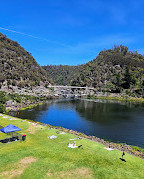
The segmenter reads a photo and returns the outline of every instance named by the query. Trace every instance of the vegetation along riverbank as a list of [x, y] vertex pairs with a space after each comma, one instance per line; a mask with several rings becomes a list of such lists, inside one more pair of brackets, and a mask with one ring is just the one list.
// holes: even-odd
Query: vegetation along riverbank
[[[104, 148], [108, 143], [100, 141], [100, 143], [91, 141], [86, 139], [84, 135], [67, 129], [59, 128], [26, 120], [4, 115], [0, 114], [0, 123], [2, 126], [6, 126], [11, 123], [22, 129], [22, 133], [27, 135], [26, 137], [26, 141], [22, 142], [15, 142], [7, 144], [1, 144], [0, 151], [0, 178], [4, 179], [9, 177], [13, 178], [17, 177], [24, 178], [66, 178], [128, 178], [144, 178], [143, 168], [144, 164], [144, 160], [129, 154], [126, 152], [124, 158], [126, 162], [119, 159], [122, 157], [122, 151], [117, 150], [116, 146], [114, 149], [114, 144], [109, 146], [115, 150], [109, 151]], [[82, 147], [73, 149], [67, 147], [68, 143], [73, 143], [75, 140], [77, 146], [82, 145]], [[58, 136], [53, 140], [48, 138], [48, 137], [52, 135]], [[122, 149], [128, 148], [130, 146], [126, 146]], [[62, 133], [62, 131], [66, 133]]]
[[54, 95], [47, 93], [45, 95], [41, 94], [36, 94], [33, 92], [26, 90], [24, 90], [28, 92], [24, 93], [20, 93], [10, 92], [12, 93], [5, 91], [0, 91], [0, 112], [4, 113], [10, 111], [17, 111], [26, 109], [30, 109], [35, 106], [42, 103], [47, 100], [50, 99], [55, 98]]
[[94, 96], [90, 96], [90, 95], [86, 98], [94, 100], [97, 99], [106, 100], [121, 101], [125, 102], [140, 103], [144, 103], [144, 98], [133, 97], [125, 96], [119, 96], [111, 95], [105, 96], [107, 95], [99, 96], [100, 95]]

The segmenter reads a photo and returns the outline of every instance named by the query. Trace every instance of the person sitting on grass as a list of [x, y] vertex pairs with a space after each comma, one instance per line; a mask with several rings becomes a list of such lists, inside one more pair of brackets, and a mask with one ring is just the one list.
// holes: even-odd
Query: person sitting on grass
[[[73, 144], [69, 144], [68, 142], [68, 147], [71, 148], [78, 148], [83, 147], [81, 146], [83, 145], [76, 146], [76, 142], [74, 140]], [[84, 148], [82, 148], [82, 149], [83, 149]]]

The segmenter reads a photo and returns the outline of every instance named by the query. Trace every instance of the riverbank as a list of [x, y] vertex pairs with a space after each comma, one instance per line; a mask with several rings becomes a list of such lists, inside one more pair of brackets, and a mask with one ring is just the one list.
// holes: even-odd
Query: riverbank
[[[75, 131], [66, 132], [61, 134], [61, 130], [62, 131], [67, 129], [59, 128], [59, 130], [55, 127], [50, 126], [42, 124], [16, 118], [9, 116], [4, 115], [0, 117], [0, 123], [3, 127], [11, 123], [22, 129], [22, 134], [26, 134], [26, 141], [22, 142], [15, 142], [10, 144], [0, 145], [0, 178], [15, 178], [15, 177], [36, 179], [39, 178], [79, 178], [122, 178], [143, 178], [144, 176], [143, 169], [144, 161], [132, 155], [126, 153], [125, 157], [123, 158], [127, 161], [125, 162], [119, 159], [122, 157], [122, 152], [118, 150], [109, 151], [104, 148], [105, 146], [102, 144], [88, 140], [83, 137], [82, 139], [78, 139], [78, 136], [83, 136], [81, 135], [70, 134]], [[82, 147], [73, 149], [67, 147], [67, 143], [73, 143], [75, 140], [77, 146], [82, 145]], [[55, 140], [47, 139], [52, 135], [58, 136]]]
[[[79, 131], [78, 135], [82, 135], [89, 139], [92, 139], [97, 142], [101, 141], [100, 142], [106, 145], [115, 145], [109, 142], [121, 144], [115, 147], [120, 150], [122, 150], [123, 145], [126, 149], [128, 145], [136, 145], [143, 148], [144, 147], [143, 142], [143, 137], [142, 133], [143, 129], [143, 107], [134, 105], [127, 103], [123, 102], [123, 103], [115, 101], [115, 102], [111, 101], [107, 102], [106, 100], [95, 100], [92, 102], [93, 100], [86, 99], [80, 100], [59, 99], [57, 100], [50, 100], [45, 103], [30, 110], [26, 110], [18, 112], [10, 112], [9, 115], [25, 119], [42, 122], [54, 126], [59, 126], [67, 128], [67, 130], [72, 132], [72, 130], [78, 131]], [[127, 151], [130, 153], [134, 153], [133, 148], [128, 147]], [[142, 155], [138, 153], [137, 152], [142, 150], [139, 148], [137, 148], [136, 155]], [[103, 138], [105, 140], [99, 140]], [[97, 136], [98, 138], [93, 137]], [[68, 129], [73, 129], [69, 130]]]
[[49, 93], [45, 94], [46, 95], [39, 93], [35, 94], [30, 91], [27, 90], [25, 93], [21, 91], [18, 92], [20, 93], [12, 92], [4, 91], [0, 91], [0, 112], [2, 112], [17, 111], [27, 109], [31, 109], [31, 108], [40, 104], [46, 101], [46, 100], [53, 99], [57, 99], [57, 97], [56, 96]]
[[42, 98], [38, 101], [33, 101], [35, 102], [29, 101], [24, 101], [26, 102], [12, 104], [11, 106], [9, 105], [10, 106], [6, 106], [6, 113], [10, 112], [11, 111], [19, 111], [29, 109], [31, 109], [39, 105], [40, 105], [44, 104], [47, 100], [58, 99], [56, 96], [51, 96], [53, 95], [50, 96], [46, 98]]
[[[89, 134], [89, 136], [85, 134], [74, 130], [68, 129], [61, 127], [56, 126], [52, 126], [48, 124], [45, 124], [40, 122], [36, 122], [26, 119], [25, 119], [28, 123], [32, 123], [34, 126], [38, 124], [40, 124], [40, 125], [45, 127], [46, 126], [50, 128], [51, 129], [59, 130], [59, 131], [67, 133], [74, 135], [75, 135], [81, 139], [83, 138], [84, 139], [91, 140], [91, 141], [99, 143], [105, 145], [107, 147], [111, 147], [111, 148], [126, 152], [132, 155], [134, 155], [144, 159], [144, 149], [140, 148], [141, 147], [127, 145], [126, 143], [122, 144], [124, 143], [116, 143], [107, 141], [103, 139], [101, 139], [95, 136], [90, 136]], [[0, 115], [7, 116], [7, 118], [12, 117], [7, 115], [2, 114]]]
[[[0, 99], [1, 105], [3, 105], [5, 109], [5, 110], [2, 111], [0, 108], [0, 112], [9, 111], [18, 111], [20, 110], [32, 108], [32, 106], [38, 105], [38, 104], [50, 99], [55, 99], [62, 98], [62, 95], [55, 94], [53, 89], [51, 88], [48, 89], [42, 86], [40, 86], [32, 89], [28, 88], [21, 88], [23, 89], [16, 88], [15, 91], [10, 89], [5, 89], [5, 91], [0, 90]], [[82, 99], [91, 99], [93, 100], [98, 99], [107, 100], [120, 101], [138, 103], [144, 103], [144, 98], [131, 97], [127, 95], [121, 95], [112, 93], [110, 94], [106, 94], [102, 95], [102, 93], [98, 93], [94, 95], [82, 96], [81, 100]]]
[[144, 159], [144, 149], [141, 148], [136, 146], [132, 146], [125, 144], [121, 143], [117, 143], [106, 141], [103, 139], [101, 139], [95, 136], [88, 136], [83, 133], [72, 130], [67, 129], [60, 127], [54, 127], [54, 129], [57, 129], [63, 132], [67, 132], [68, 133], [79, 136], [81, 138], [87, 139], [104, 145], [107, 147], [110, 147], [117, 150], [126, 152], [132, 155], [137, 156]]
[[90, 96], [86, 99], [91, 99], [96, 100], [94, 99], [108, 100], [118, 101], [125, 102], [141, 103], [144, 103], [144, 98], [140, 98], [127, 96], [121, 96], [113, 95], [109, 95], [103, 96], [98, 95], [94, 96]]

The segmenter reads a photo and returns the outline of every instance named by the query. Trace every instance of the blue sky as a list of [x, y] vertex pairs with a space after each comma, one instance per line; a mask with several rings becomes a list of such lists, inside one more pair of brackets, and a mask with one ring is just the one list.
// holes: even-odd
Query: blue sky
[[1, 1], [0, 20], [0, 27], [11, 30], [34, 36], [33, 37], [0, 29], [0, 32], [4, 34], [9, 38], [16, 41], [34, 56], [36, 60], [40, 65], [55, 64], [60, 64], [75, 65], [85, 63], [96, 57], [101, 50], [112, 48], [114, 44], [120, 44], [127, 45], [130, 50], [137, 50], [139, 53], [144, 54], [144, 5], [144, 1], [140, 0], [102, 0], [4, 0]]

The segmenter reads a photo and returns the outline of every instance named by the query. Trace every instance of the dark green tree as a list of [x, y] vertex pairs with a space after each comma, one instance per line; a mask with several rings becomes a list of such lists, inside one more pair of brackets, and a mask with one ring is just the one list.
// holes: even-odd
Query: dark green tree
[[5, 106], [2, 104], [0, 104], [0, 113], [4, 113], [6, 110]]
[[123, 81], [125, 82], [122, 84], [122, 87], [125, 89], [129, 89], [132, 81], [132, 78], [128, 67], [126, 67], [126, 68]]

